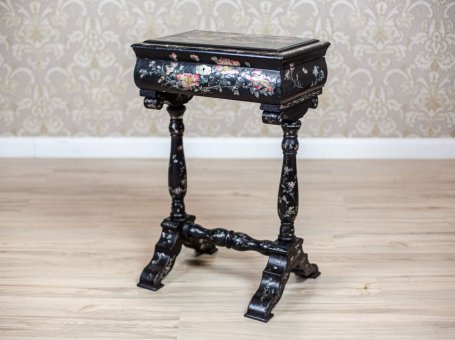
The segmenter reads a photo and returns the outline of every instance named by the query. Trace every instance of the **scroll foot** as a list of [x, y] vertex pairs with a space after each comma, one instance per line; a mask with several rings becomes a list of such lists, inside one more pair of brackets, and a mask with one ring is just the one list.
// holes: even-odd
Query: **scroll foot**
[[306, 278], [312, 278], [314, 279], [318, 277], [322, 273], [320, 273], [317, 265], [315, 264], [310, 263], [308, 259], [308, 255], [302, 251], [302, 259], [292, 271], [292, 272], [301, 277]]
[[272, 254], [269, 258], [267, 265], [263, 273], [260, 285], [250, 302], [247, 312], [244, 316], [267, 323], [273, 316], [271, 312], [280, 299], [290, 274], [291, 269], [290, 262], [286, 256]]
[[308, 255], [303, 252], [302, 247], [303, 240], [297, 237], [294, 242], [289, 244], [287, 255], [274, 254], [270, 255], [266, 268], [264, 269], [260, 285], [250, 302], [247, 312], [245, 316], [259, 321], [268, 322], [273, 316], [272, 310], [281, 298], [286, 284], [292, 271], [300, 276], [316, 278], [320, 274], [317, 265], [308, 263]]
[[210, 241], [205, 239], [199, 239], [195, 240], [191, 239], [192, 240], [186, 240], [185, 239], [184, 244], [186, 247], [194, 249], [196, 252], [196, 256], [199, 256], [203, 254], [208, 254], [210, 255], [215, 253], [218, 249], [213, 242]]
[[170, 221], [169, 219], [165, 219], [161, 224], [162, 228], [161, 236], [156, 245], [153, 257], [149, 264], [144, 269], [140, 277], [139, 283], [137, 285], [142, 288], [149, 289], [155, 291], [163, 287], [162, 281], [171, 270], [177, 257], [181, 250], [182, 246], [182, 241], [178, 229], [180, 224]]

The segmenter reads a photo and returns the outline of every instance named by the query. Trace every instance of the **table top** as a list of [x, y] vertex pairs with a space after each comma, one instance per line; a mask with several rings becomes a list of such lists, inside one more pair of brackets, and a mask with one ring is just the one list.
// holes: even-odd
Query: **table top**
[[144, 41], [146, 43], [163, 43], [171, 45], [181, 45], [197, 47], [206, 46], [257, 51], [282, 52], [291, 49], [312, 44], [318, 42], [318, 40], [301, 38], [266, 35], [261, 35], [245, 34], [222, 32], [196, 30]]
[[192, 62], [210, 64], [217, 64], [229, 60], [247, 67], [267, 69], [284, 69], [316, 59], [324, 57], [326, 51], [330, 44], [319, 40], [294, 37], [284, 37], [278, 36], [245, 34], [221, 32], [195, 30], [186, 32], [147, 40], [141, 43], [137, 43], [132, 45], [137, 57], [141, 58]]

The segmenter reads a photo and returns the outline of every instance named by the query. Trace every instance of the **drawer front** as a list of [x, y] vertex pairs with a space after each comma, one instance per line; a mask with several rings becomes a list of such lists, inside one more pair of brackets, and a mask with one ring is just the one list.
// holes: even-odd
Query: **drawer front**
[[282, 98], [281, 91], [281, 72], [277, 70], [270, 70], [214, 64], [207, 64], [138, 58], [134, 73], [136, 85], [143, 90], [154, 90], [230, 99], [263, 103], [278, 104]]

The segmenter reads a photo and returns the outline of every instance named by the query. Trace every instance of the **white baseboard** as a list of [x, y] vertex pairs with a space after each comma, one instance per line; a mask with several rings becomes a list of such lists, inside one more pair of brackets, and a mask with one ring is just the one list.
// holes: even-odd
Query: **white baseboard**
[[[91, 137], [1, 137], [0, 141], [0, 157], [39, 158], [169, 158], [170, 139], [166, 137], [107, 137], [103, 138]], [[455, 159], [455, 138], [300, 138], [299, 158], [314, 159]], [[281, 158], [281, 138], [204, 138], [184, 137], [185, 153], [188, 158], [222, 158], [226, 159], [235, 158], [249, 159], [270, 158]]]

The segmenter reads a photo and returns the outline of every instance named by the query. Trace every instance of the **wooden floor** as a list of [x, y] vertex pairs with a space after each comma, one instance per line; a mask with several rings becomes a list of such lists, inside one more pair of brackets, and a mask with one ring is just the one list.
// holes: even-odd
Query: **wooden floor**
[[[170, 210], [166, 183], [167, 162], [146, 160], [4, 160], [0, 161], [0, 339], [27, 338], [184, 339], [455, 339], [455, 161], [303, 161], [299, 163], [301, 203], [296, 230], [305, 240], [304, 246], [312, 261], [319, 264], [322, 274], [318, 279], [303, 282], [292, 276], [270, 322], [266, 324], [243, 318], [247, 305], [259, 282], [267, 258], [257, 253], [244, 253], [223, 249], [214, 255], [195, 257], [191, 250], [184, 248], [160, 292], [153, 292], [135, 287], [139, 274], [149, 260], [160, 231], [159, 222]], [[189, 160], [188, 211], [198, 216], [197, 221], [207, 227], [221, 226], [248, 233], [260, 239], [274, 239], [278, 230], [276, 199], [281, 161], [227, 161]]]

